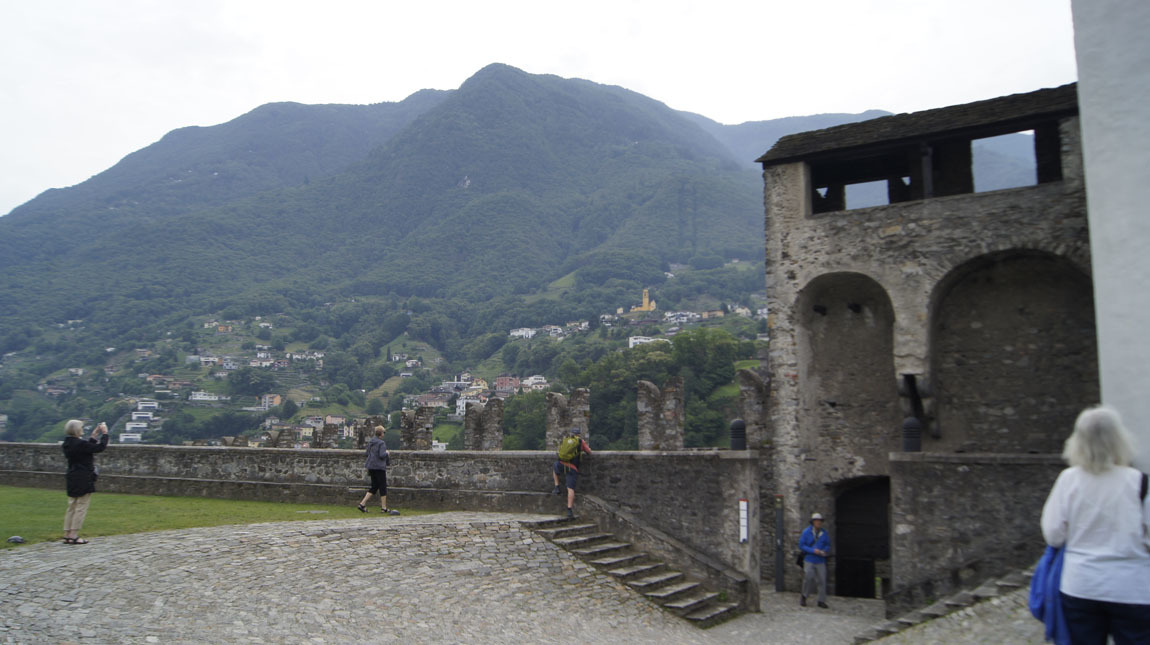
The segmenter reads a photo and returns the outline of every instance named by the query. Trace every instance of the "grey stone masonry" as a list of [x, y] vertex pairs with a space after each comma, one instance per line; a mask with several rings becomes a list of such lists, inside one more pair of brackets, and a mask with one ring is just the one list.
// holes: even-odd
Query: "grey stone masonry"
[[582, 431], [582, 435], [584, 439], [590, 440], [589, 430], [590, 408], [590, 391], [586, 388], [577, 388], [571, 394], [569, 399], [560, 393], [550, 392], [546, 395], [547, 408], [546, 427], [546, 450], [557, 450], [560, 440], [569, 433], [572, 427], [579, 427]]
[[[927, 605], [956, 586], [982, 581], [1018, 564], [1033, 552], [1043, 497], [1057, 471], [1056, 458], [1079, 410], [1100, 400], [1087, 206], [1075, 85], [785, 136], [762, 158], [769, 353], [762, 375], [767, 395], [760, 412], [770, 435], [758, 443], [748, 410], [748, 446], [763, 454], [760, 500], [774, 495], [775, 531], [763, 525], [763, 575], [771, 574], [769, 561], [793, 555], [795, 541], [814, 510], [824, 513], [834, 553], [828, 573], [832, 593], [881, 595], [892, 612]], [[1032, 184], [995, 190], [975, 185], [976, 146], [983, 138], [1023, 132], [1033, 144], [1035, 171]], [[856, 202], [849, 187], [885, 181], [886, 203]], [[800, 568], [788, 566], [772, 572], [785, 589], [798, 589]], [[904, 454], [902, 428], [909, 419], [922, 429]], [[742, 376], [740, 388], [753, 394], [760, 384]]]
[[313, 435], [313, 447], [321, 449], [331, 449], [338, 448], [338, 443], [340, 434], [338, 425], [333, 424], [326, 424]]
[[492, 398], [486, 404], [478, 403], [467, 403], [464, 424], [464, 449], [480, 451], [495, 451], [502, 450], [504, 407], [503, 400], [498, 398]]
[[640, 380], [637, 384], [637, 403], [638, 445], [640, 450], [681, 450], [684, 446], [683, 434], [684, 428], [684, 394], [682, 377], [675, 376], [668, 379], [662, 390], [652, 382]]
[[267, 438], [263, 445], [268, 448], [275, 448], [279, 446], [279, 442], [281, 431], [273, 430], [267, 432]]
[[432, 429], [434, 425], [435, 409], [428, 407], [420, 407], [413, 411], [403, 411], [401, 421], [401, 439], [405, 450], [430, 450], [432, 442]]
[[739, 404], [742, 417], [746, 425], [746, 434], [747, 446], [752, 449], [760, 449], [769, 442], [770, 435], [768, 417], [768, 403], [770, 392], [770, 381], [757, 371], [746, 369], [739, 369], [736, 374], [740, 392]]
[[738, 605], [720, 600], [725, 596], [686, 576], [672, 565], [634, 548], [631, 543], [621, 540], [611, 533], [604, 533], [594, 521], [563, 519], [527, 523], [536, 527], [536, 532], [619, 580], [623, 581], [633, 590], [657, 605], [699, 627], [708, 627], [738, 616]]
[[355, 445], [356, 449], [361, 450], [365, 449], [370, 439], [374, 437], [374, 429], [378, 426], [386, 427], [387, 423], [385, 418], [380, 416], [373, 416], [356, 422], [353, 428], [353, 432], [355, 439]]
[[[627, 539], [634, 541], [644, 535], [659, 538], [643, 550], [697, 566], [699, 580], [711, 576], [733, 581], [732, 600], [736, 590], [753, 606], [758, 596], [759, 546], [758, 455], [752, 451], [695, 450], [676, 452], [625, 452], [597, 451], [583, 460], [575, 512], [590, 511], [593, 496], [604, 500], [603, 516], [616, 518], [634, 529]], [[115, 445], [99, 455], [100, 492], [114, 492], [311, 503], [355, 504], [367, 484], [362, 450], [299, 450], [256, 448]], [[389, 505], [444, 510], [558, 513], [565, 511], [565, 497], [551, 495], [553, 453], [538, 451], [392, 451], [389, 473]], [[62, 488], [66, 463], [57, 444], [0, 443], [0, 484]], [[747, 535], [740, 534], [740, 500], [747, 500]], [[621, 533], [617, 524], [609, 530]]]

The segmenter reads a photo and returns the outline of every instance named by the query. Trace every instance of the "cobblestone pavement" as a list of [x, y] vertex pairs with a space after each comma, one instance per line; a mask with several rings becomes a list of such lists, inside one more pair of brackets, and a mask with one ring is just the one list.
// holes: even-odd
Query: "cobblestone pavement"
[[519, 522], [547, 516], [454, 512], [422, 516], [375, 517], [218, 527], [97, 538], [83, 546], [43, 543], [0, 552], [0, 643], [621, 643], [676, 643], [706, 645], [720, 643], [851, 643], [854, 635], [881, 618], [881, 603], [832, 598], [830, 610], [797, 607], [797, 595], [764, 591], [763, 613], [746, 615], [704, 631], [654, 606], [617, 582], [531, 532]]
[[922, 624], [877, 641], [876, 645], [981, 645], [989, 643], [997, 643], [1007, 645], [1040, 645], [1045, 642], [1043, 625], [1030, 614], [1028, 605], [1029, 589], [1025, 587], [999, 597], [979, 603], [943, 617]]

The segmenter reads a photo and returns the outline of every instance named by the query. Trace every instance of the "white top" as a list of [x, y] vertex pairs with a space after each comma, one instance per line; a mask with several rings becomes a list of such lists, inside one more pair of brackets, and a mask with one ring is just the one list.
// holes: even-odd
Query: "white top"
[[1150, 494], [1140, 506], [1139, 499], [1141, 472], [1131, 467], [1113, 467], [1099, 474], [1092, 474], [1078, 467], [1072, 467], [1061, 471], [1043, 508], [1041, 525], [1045, 541], [1052, 546], [1066, 546], [1060, 591], [1074, 597], [1103, 601], [1150, 605]]

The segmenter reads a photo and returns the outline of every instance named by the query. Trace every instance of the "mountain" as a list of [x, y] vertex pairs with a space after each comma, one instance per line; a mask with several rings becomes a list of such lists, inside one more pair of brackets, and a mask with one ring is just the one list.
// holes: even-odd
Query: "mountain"
[[620, 88], [530, 74], [502, 65], [491, 65], [453, 92], [422, 91], [399, 103], [366, 106], [271, 104], [216, 127], [179, 129], [78, 186], [46, 192], [0, 220], [0, 337], [8, 326], [93, 317], [113, 311], [151, 319], [160, 311], [218, 308], [259, 295], [319, 299], [358, 291], [482, 298], [501, 293], [526, 292], [575, 269], [617, 254], [630, 256], [613, 274], [657, 277], [663, 261], [684, 261], [700, 250], [755, 256], [759, 213], [755, 176], [738, 170], [725, 148], [699, 127], [658, 102]]
[[530, 297], [561, 277], [572, 281], [556, 315], [587, 315], [617, 303], [618, 294], [660, 285], [669, 264], [712, 264], [725, 258], [763, 258], [761, 177], [751, 160], [784, 134], [880, 115], [823, 115], [725, 126], [619, 87], [526, 72], [493, 63], [452, 91], [421, 91], [400, 102], [364, 106], [268, 104], [222, 125], [179, 129], [78, 186], [46, 192], [0, 219], [0, 350], [24, 345], [52, 323], [84, 318], [92, 335], [110, 341], [147, 335], [143, 327], [170, 325], [191, 316], [231, 309], [254, 315], [360, 296], [422, 297], [475, 304]]
[[887, 116], [892, 113], [880, 110], [868, 110], [860, 114], [837, 113], [790, 117], [764, 121], [753, 121], [735, 125], [722, 125], [700, 115], [688, 113], [682, 113], [695, 122], [726, 147], [731, 154], [742, 166], [757, 167], [754, 160], [764, 154], [782, 136]]
[[[257, 346], [328, 351], [321, 370], [247, 374], [271, 379], [259, 389], [294, 390], [299, 400], [335, 400], [381, 387], [395, 372], [388, 347], [427, 354], [436, 371], [483, 369], [554, 376], [567, 384], [635, 332], [629, 326], [599, 327], [592, 339], [508, 343], [508, 329], [580, 321], [598, 326], [599, 315], [636, 304], [645, 288], [663, 309], [749, 306], [764, 287], [762, 174], [752, 161], [783, 135], [882, 115], [821, 115], [725, 126], [622, 88], [538, 74], [496, 64], [483, 68], [454, 91], [420, 91], [400, 102], [361, 106], [270, 103], [219, 126], [178, 129], [78, 186], [46, 192], [0, 219], [0, 412], [9, 416], [7, 438], [39, 437], [65, 418], [122, 416], [123, 396], [153, 390], [138, 374], [183, 371], [201, 387], [222, 387], [197, 369], [183, 367], [183, 356], [203, 351], [242, 356]], [[1025, 138], [988, 141], [983, 154], [997, 179], [1018, 180], [1016, 147], [1033, 144]], [[728, 316], [748, 352], [759, 323]], [[235, 321], [235, 335], [203, 327], [210, 320]], [[712, 430], [725, 428], [719, 407], [707, 408]], [[629, 408], [621, 398], [614, 409], [620, 429]]]
[[[0, 244], [0, 268], [50, 256], [72, 248], [76, 239], [103, 234], [121, 225], [130, 227], [139, 220], [173, 215], [222, 204], [253, 193], [300, 185], [344, 170], [446, 97], [446, 92], [423, 90], [401, 102], [362, 106], [283, 103], [267, 104], [229, 122], [211, 127], [186, 127], [171, 132], [156, 143], [131, 154], [111, 168], [74, 187], [49, 190], [0, 219], [4, 226]], [[50, 222], [53, 235], [45, 236], [45, 224]]]

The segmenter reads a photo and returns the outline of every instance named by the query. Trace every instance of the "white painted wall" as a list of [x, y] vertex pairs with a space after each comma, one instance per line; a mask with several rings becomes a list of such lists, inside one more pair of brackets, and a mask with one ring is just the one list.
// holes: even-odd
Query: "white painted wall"
[[1150, 3], [1145, 0], [1072, 0], [1092, 256], [1103, 402], [1116, 408], [1139, 440], [1140, 453], [1134, 465], [1150, 472]]

